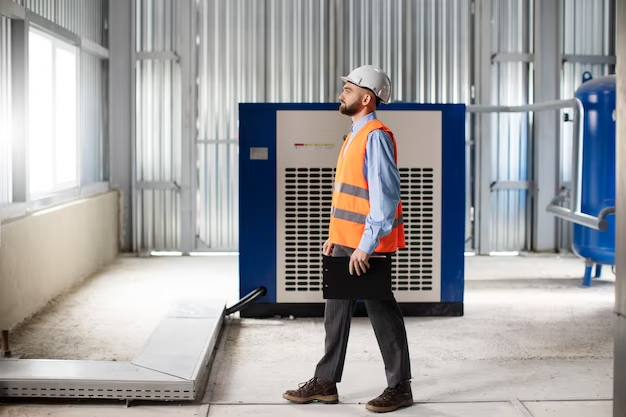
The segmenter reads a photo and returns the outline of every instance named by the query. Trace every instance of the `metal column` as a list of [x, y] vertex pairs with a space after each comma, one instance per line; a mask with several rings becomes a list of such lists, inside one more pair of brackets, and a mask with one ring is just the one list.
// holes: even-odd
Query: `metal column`
[[137, 47], [134, 59], [137, 70], [135, 79], [137, 84], [136, 121], [133, 131], [136, 136], [133, 176], [134, 198], [134, 250], [143, 255], [158, 251], [189, 253], [195, 249], [196, 231], [197, 159], [196, 142], [196, 77], [194, 49], [195, 35], [195, 2], [191, 0], [178, 1], [166, 0], [134, 0], [135, 9], [133, 21], [136, 25]]
[[29, 201], [28, 137], [28, 58], [29, 54], [28, 47], [28, 21], [13, 19], [11, 27], [11, 59], [12, 85], [13, 143], [13, 163], [12, 186], [13, 194], [12, 201], [16, 203]]
[[132, 28], [132, 8], [135, 2], [119, 1], [109, 1], [109, 51], [110, 57], [109, 74], [110, 156], [110, 182], [113, 188], [117, 189], [120, 193], [121, 202], [120, 207], [120, 242], [122, 251], [132, 250], [132, 236], [133, 225], [131, 217], [133, 203], [132, 182], [132, 158], [135, 140], [133, 125], [134, 116], [134, 89], [132, 80], [134, 79], [134, 62], [131, 58], [135, 43], [128, 40], [134, 39]]
[[197, 188], [197, 152], [196, 97], [197, 93], [196, 72], [195, 36], [196, 18], [196, 2], [189, 0], [182, 1], [176, 0], [176, 11], [180, 30], [177, 32], [176, 49], [180, 57], [182, 97], [182, 146], [181, 201], [181, 251], [186, 254], [196, 249], [196, 216], [197, 206], [196, 202]]
[[[533, 202], [533, 222], [532, 249], [536, 251], [546, 251], [555, 250], [557, 245], [556, 226], [558, 220], [545, 211], [545, 207], [549, 204], [558, 190], [558, 172], [560, 125], [559, 120], [560, 110], [534, 113], [534, 142], [533, 151], [534, 179], [536, 184]], [[535, 53], [535, 63], [534, 102], [545, 102], [560, 99], [560, 69], [561, 55], [560, 38], [561, 28], [560, 17], [561, 13], [560, 2], [549, 0], [535, 0], [535, 35], [534, 39]]]
[[[476, 169], [474, 182], [475, 196], [474, 200], [476, 205], [474, 226], [475, 248], [479, 254], [488, 254], [490, 250], [491, 232], [490, 228], [491, 200], [490, 184], [492, 180], [491, 163], [492, 148], [491, 137], [491, 114], [478, 114], [475, 118], [475, 131]], [[474, 26], [476, 30], [475, 41], [475, 49], [476, 102], [485, 105], [492, 104], [491, 89], [491, 38], [492, 34], [491, 11], [491, 0], [477, 0], [475, 4]]]
[[617, 150], [616, 173], [616, 275], [616, 305], [615, 309], [617, 316], [615, 322], [616, 327], [614, 352], [615, 357], [614, 374], [614, 404], [613, 417], [626, 417], [626, 361], [626, 209], [626, 169], [623, 165], [626, 161], [626, 69], [625, 65], [626, 59], [626, 26], [622, 23], [626, 21], [626, 0], [618, 0], [616, 16], [616, 22], [623, 22], [616, 25], [616, 48], [617, 64], [616, 68], [617, 82], [617, 101], [616, 138]]

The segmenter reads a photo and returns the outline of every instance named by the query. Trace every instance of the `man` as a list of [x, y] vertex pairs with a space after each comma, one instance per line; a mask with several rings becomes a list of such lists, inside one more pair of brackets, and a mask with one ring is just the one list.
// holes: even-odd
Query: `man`
[[[357, 68], [346, 77], [342, 77], [344, 88], [340, 98], [340, 113], [351, 116], [353, 124], [350, 135], [345, 140], [338, 159], [328, 240], [322, 245], [325, 256], [350, 256], [349, 269], [351, 274], [361, 275], [369, 266], [368, 260], [372, 254], [390, 254], [405, 246], [404, 230], [400, 197], [400, 178], [397, 166], [397, 151], [395, 138], [391, 130], [377, 119], [375, 111], [380, 102], [388, 103], [391, 93], [391, 83], [389, 77], [379, 69], [370, 65]], [[388, 386], [380, 396], [367, 403], [366, 409], [377, 412], [388, 412], [413, 404], [410, 382], [411, 376], [407, 338], [403, 318], [396, 299], [388, 300], [366, 300], [365, 304], [384, 360]], [[328, 299], [326, 303], [325, 316], [325, 354], [317, 365], [314, 377], [297, 389], [285, 392], [283, 398], [301, 404], [316, 401], [327, 403], [338, 403], [337, 383], [341, 381], [347, 346], [351, 320], [356, 305], [356, 301]]]

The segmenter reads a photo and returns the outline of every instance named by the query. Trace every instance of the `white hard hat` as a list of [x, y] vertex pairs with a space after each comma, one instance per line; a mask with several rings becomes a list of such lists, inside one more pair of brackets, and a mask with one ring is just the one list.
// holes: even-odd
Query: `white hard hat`
[[350, 82], [360, 87], [369, 89], [384, 103], [388, 103], [391, 95], [391, 80], [383, 70], [371, 65], [365, 65], [355, 69], [348, 75], [340, 78], [345, 82]]

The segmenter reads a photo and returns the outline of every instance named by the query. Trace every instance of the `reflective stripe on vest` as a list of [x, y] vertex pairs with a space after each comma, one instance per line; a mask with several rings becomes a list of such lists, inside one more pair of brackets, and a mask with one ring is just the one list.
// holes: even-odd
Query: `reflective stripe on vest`
[[336, 182], [334, 186], [334, 192], [340, 192], [362, 198], [369, 201], [369, 192], [367, 189], [344, 183]]
[[[359, 224], [365, 224], [367, 216], [362, 214], [346, 210], [334, 208], [336, 207], [331, 207], [331, 216], [339, 219], [348, 221]], [[400, 215], [394, 219], [392, 228], [398, 228], [398, 226], [404, 224], [403, 214], [401, 212]]]

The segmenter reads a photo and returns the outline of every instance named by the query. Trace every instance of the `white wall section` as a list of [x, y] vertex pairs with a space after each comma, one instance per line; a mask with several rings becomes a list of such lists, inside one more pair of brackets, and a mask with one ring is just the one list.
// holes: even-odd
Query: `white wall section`
[[9, 329], [43, 308], [49, 301], [83, 280], [114, 259], [118, 252], [118, 212], [119, 195], [116, 191], [103, 194], [33, 213], [27, 216], [4, 223], [1, 227], [2, 243], [0, 247], [0, 329]]

